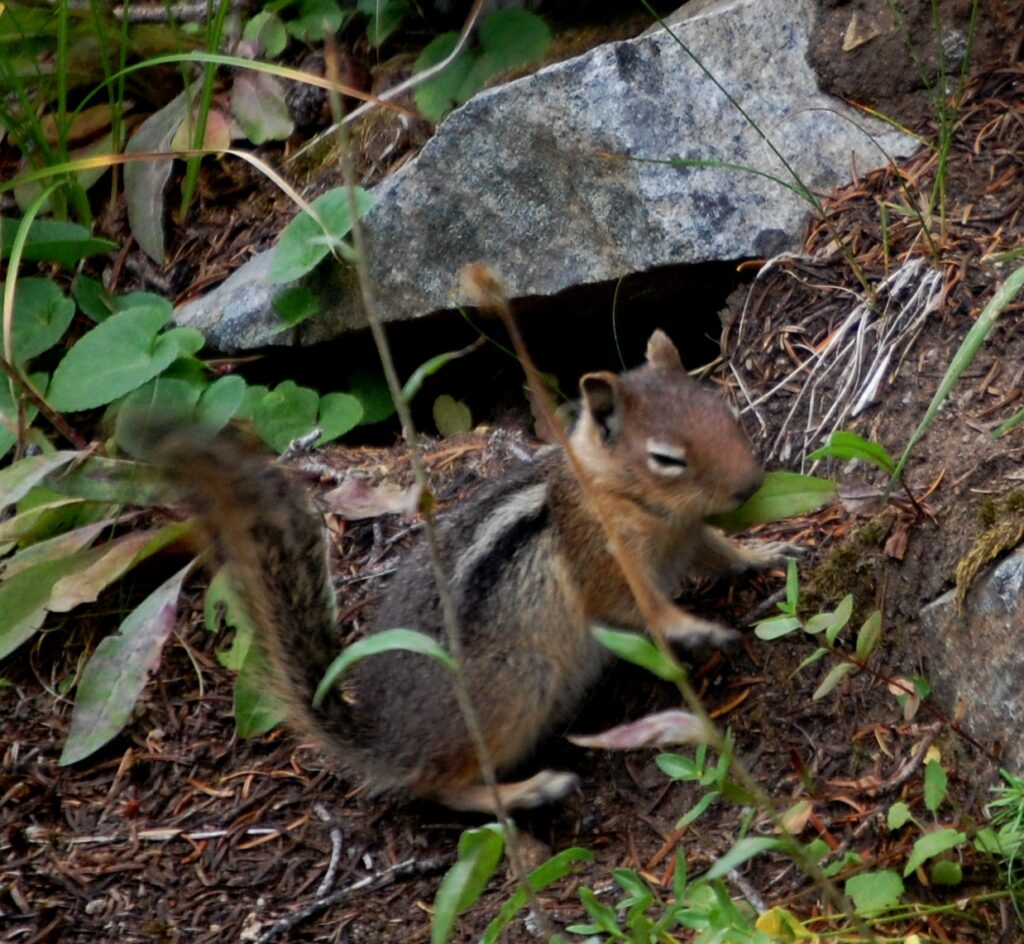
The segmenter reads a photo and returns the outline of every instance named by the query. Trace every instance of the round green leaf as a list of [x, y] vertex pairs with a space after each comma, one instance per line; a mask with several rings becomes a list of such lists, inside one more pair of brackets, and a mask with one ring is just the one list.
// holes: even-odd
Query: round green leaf
[[279, 453], [284, 451], [293, 440], [310, 432], [316, 424], [320, 399], [315, 390], [299, 386], [292, 381], [285, 381], [261, 399], [254, 409], [253, 420], [259, 434], [268, 445]]
[[319, 425], [323, 433], [317, 441], [317, 445], [321, 445], [343, 435], [359, 424], [363, 416], [363, 406], [356, 397], [345, 393], [330, 393], [320, 398], [319, 417]]
[[857, 913], [862, 915], [880, 911], [893, 907], [899, 903], [904, 891], [904, 884], [900, 876], [892, 870], [881, 870], [852, 876], [845, 884], [845, 892], [853, 900]]
[[195, 413], [197, 422], [207, 431], [214, 433], [222, 429], [237, 412], [241, 406], [246, 389], [245, 379], [237, 375], [227, 375], [219, 378], [205, 390], [199, 400]]

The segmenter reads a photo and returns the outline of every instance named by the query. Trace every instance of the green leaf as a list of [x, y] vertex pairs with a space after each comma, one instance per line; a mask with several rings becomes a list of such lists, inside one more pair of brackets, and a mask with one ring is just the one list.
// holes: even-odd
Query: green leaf
[[779, 848], [783, 845], [780, 839], [770, 837], [747, 836], [737, 841], [732, 848], [721, 857], [715, 861], [707, 873], [708, 879], [722, 878], [730, 871], [752, 858], [764, 852]]
[[327, 33], [336, 34], [349, 16], [348, 12], [342, 11], [337, 0], [300, 0], [298, 16], [288, 21], [286, 27], [289, 33], [302, 41], [315, 44], [322, 43]]
[[79, 508], [84, 504], [79, 499], [63, 498], [52, 501], [48, 501], [30, 508], [0, 523], [0, 545], [21, 541], [28, 536], [30, 543], [43, 538], [34, 537], [37, 531], [52, 514]]
[[117, 634], [103, 639], [84, 668], [78, 685], [69, 733], [59, 761], [62, 766], [72, 764], [89, 756], [119, 733], [130, 718], [137, 700], [151, 673], [158, 667], [163, 647], [176, 625], [177, 601], [183, 580], [193, 566], [191, 562], [153, 591], [122, 623]]
[[283, 452], [293, 440], [310, 432], [316, 424], [320, 398], [315, 390], [300, 386], [289, 380], [281, 383], [258, 402], [253, 413], [253, 421], [260, 436], [272, 449], [279, 453]]
[[66, 612], [83, 603], [94, 602], [102, 591], [120, 578], [129, 570], [149, 557], [173, 543], [196, 532], [197, 527], [195, 519], [170, 524], [152, 530], [129, 532], [101, 546], [99, 557], [86, 568], [62, 578], [54, 585], [47, 608], [54, 612]]
[[151, 466], [129, 461], [95, 456], [82, 462], [66, 473], [49, 475], [45, 480], [46, 487], [61, 495], [93, 501], [143, 506], [158, 504], [166, 495], [166, 486], [157, 470]]
[[132, 391], [158, 375], [179, 356], [181, 335], [171, 331], [168, 336], [158, 337], [159, 330], [167, 321], [166, 311], [155, 307], [133, 309], [115, 314], [82, 337], [71, 349], [56, 368], [48, 393], [50, 404], [58, 410], [79, 411], [106, 404]]
[[248, 385], [244, 391], [241, 402], [235, 414], [240, 420], [252, 421], [258, 406], [269, 393], [269, 388], [263, 385]]
[[258, 646], [249, 646], [235, 681], [233, 696], [233, 712], [239, 736], [245, 738], [256, 737], [265, 733], [287, 718], [287, 707], [275, 696], [273, 688], [267, 685], [268, 669], [265, 657]]
[[493, 12], [480, 23], [479, 40], [482, 52], [475, 71], [482, 80], [480, 85], [499, 73], [528, 65], [541, 59], [546, 53], [552, 41], [552, 33], [544, 19], [526, 10], [507, 9]]
[[791, 616], [796, 616], [799, 602], [799, 583], [797, 562], [791, 558], [787, 563], [786, 592], [786, 603], [784, 608], [780, 607], [785, 613]]
[[[575, 864], [593, 862], [593, 855], [589, 850], [579, 847], [572, 847], [559, 853], [529, 873], [527, 883], [533, 892], [541, 891], [556, 881], [572, 873]], [[526, 891], [519, 885], [511, 896], [505, 902], [497, 915], [487, 926], [481, 939], [481, 944], [497, 944], [502, 932], [514, 917], [528, 902]]]
[[374, 48], [379, 48], [398, 27], [411, 10], [410, 3], [405, 0], [358, 0], [357, 9], [369, 18], [366, 30], [367, 39]]
[[282, 141], [291, 136], [295, 129], [286, 101], [285, 86], [276, 76], [266, 73], [240, 69], [235, 75], [230, 92], [230, 108], [232, 116], [237, 120], [248, 140], [257, 145], [272, 141]]
[[758, 622], [755, 628], [755, 634], [758, 638], [768, 641], [780, 638], [790, 634], [801, 627], [801, 621], [795, 617], [779, 615]]
[[626, 939], [619, 926], [617, 914], [613, 908], [602, 903], [590, 888], [582, 887], [579, 891], [580, 900], [589, 916], [596, 924], [598, 929], [617, 939]]
[[247, 21], [243, 30], [243, 38], [248, 41], [257, 43], [260, 49], [268, 58], [273, 59], [280, 55], [287, 45], [288, 39], [287, 33], [284, 23], [276, 13], [263, 10]]
[[500, 862], [504, 848], [504, 834], [500, 824], [489, 824], [479, 828], [464, 831], [459, 840], [458, 859], [442, 880], [434, 900], [434, 917], [431, 929], [431, 944], [445, 944], [450, 940], [458, 917], [476, 902]]
[[675, 829], [683, 829], [699, 818], [721, 795], [719, 791], [713, 790], [704, 794], [697, 803], [678, 820], [675, 825]]
[[880, 610], [874, 610], [862, 625], [858, 633], [855, 652], [858, 658], [865, 661], [877, 647], [880, 641], [882, 632], [882, 619]]
[[472, 428], [472, 417], [468, 406], [462, 401], [457, 401], [448, 394], [442, 394], [435, 399], [433, 406], [433, 417], [439, 433], [444, 437], [448, 437], [466, 433]]
[[930, 879], [932, 884], [938, 886], [953, 886], [958, 885], [962, 882], [963, 876], [962, 868], [958, 862], [949, 860], [942, 860], [934, 864], [930, 871]]
[[763, 486], [749, 499], [740, 506], [727, 514], [714, 516], [710, 519], [712, 524], [730, 531], [744, 530], [756, 524], [769, 522], [808, 513], [834, 502], [837, 497], [836, 483], [832, 480], [782, 471], [766, 472]]
[[891, 806], [887, 814], [887, 828], [891, 831], [897, 830], [913, 819], [908, 804], [902, 801], [898, 801]]
[[444, 352], [429, 359], [416, 368], [402, 388], [401, 397], [406, 403], [410, 402], [420, 390], [426, 378], [435, 374], [448, 363], [465, 355], [470, 352], [470, 348], [464, 348], [459, 350]]
[[930, 760], [925, 764], [924, 779], [924, 798], [926, 809], [935, 814], [947, 796], [947, 775], [941, 764], [935, 760]]
[[[345, 188], [337, 188], [321, 195], [310, 204], [323, 221], [323, 227], [304, 211], [295, 217], [284, 229], [277, 244], [266, 278], [273, 283], [284, 283], [294, 281], [312, 270], [352, 228], [349, 194]], [[373, 196], [361, 188], [356, 188], [355, 199], [358, 216], [363, 217], [373, 205]]]
[[19, 365], [53, 347], [63, 336], [72, 321], [75, 311], [75, 303], [64, 295], [53, 281], [41, 278], [22, 278], [16, 286], [13, 327], [13, 340], [14, 360]]
[[818, 661], [823, 657], [828, 654], [829, 650], [823, 647], [819, 647], [803, 660], [801, 662], [793, 672], [790, 677], [797, 675], [806, 668]]
[[834, 645], [837, 638], [842, 629], [847, 625], [852, 614], [853, 606], [853, 599], [852, 594], [848, 594], [840, 603], [832, 615], [829, 625], [826, 631], [826, 639], [830, 645]]
[[944, 828], [924, 835], [915, 842], [903, 873], [904, 877], [909, 876], [928, 859], [965, 843], [967, 838], [964, 833], [951, 828]]
[[145, 431], [150, 421], [155, 418], [169, 425], [188, 425], [191, 421], [201, 394], [201, 389], [187, 381], [158, 376], [127, 396], [117, 414], [115, 425], [115, 435], [118, 444], [123, 451], [136, 458], [143, 458], [147, 455], [149, 442]]
[[44, 455], [34, 456], [22, 459], [0, 471], [0, 510], [19, 501], [48, 475], [73, 461], [82, 457], [83, 453], [68, 450]]
[[691, 781], [699, 780], [703, 772], [702, 765], [684, 755], [674, 754], [660, 754], [655, 759], [656, 764], [661, 771], [672, 780]]
[[349, 392], [360, 400], [363, 407], [362, 425], [374, 424], [389, 418], [396, 410], [383, 372], [377, 368], [353, 371], [349, 381]]
[[195, 420], [210, 434], [220, 431], [238, 411], [241, 405], [246, 388], [246, 384], [243, 378], [237, 375], [225, 375], [214, 381], [201, 395], [195, 410]]
[[322, 431], [322, 436], [315, 442], [318, 446], [336, 439], [348, 432], [359, 424], [363, 416], [363, 405], [357, 398], [347, 393], [329, 393], [320, 398], [318, 424]]
[[[22, 257], [26, 261], [56, 262], [70, 269], [82, 259], [95, 254], [116, 251], [118, 244], [109, 240], [91, 237], [87, 229], [75, 223], [53, 220], [34, 220], [30, 226]], [[21, 220], [12, 218], [0, 218], [0, 258], [8, 258]]]
[[685, 670], [655, 647], [653, 643], [638, 633], [613, 630], [594, 625], [590, 630], [598, 642], [620, 658], [646, 669], [660, 678], [669, 681], [676, 681], [686, 677]]
[[904, 892], [904, 885], [900, 876], [893, 870], [882, 870], [855, 875], [846, 881], [844, 888], [845, 892], [853, 901], [858, 915], [865, 915], [889, 909], [898, 904]]
[[406, 651], [430, 657], [454, 673], [458, 671], [457, 663], [436, 640], [422, 633], [406, 629], [394, 628], [375, 633], [346, 647], [331, 663], [317, 687], [313, 700], [313, 706], [318, 707], [341, 675], [355, 663], [367, 657], [390, 651]]
[[854, 433], [845, 431], [836, 431], [825, 446], [809, 454], [807, 458], [814, 461], [827, 457], [837, 458], [842, 461], [859, 460], [872, 463], [891, 476], [896, 469], [896, 461], [881, 444], [866, 439]]
[[0, 586], [0, 659], [6, 657], [34, 634], [42, 624], [48, 612], [47, 605], [53, 585], [63, 577], [88, 566], [96, 556], [96, 549], [87, 549], [73, 555], [44, 561], [6, 578]]
[[824, 697], [832, 691], [842, 680], [847, 675], [855, 669], [854, 665], [846, 662], [842, 662], [833, 667], [827, 674], [825, 678], [812, 695], [812, 700], [818, 700]]
[[[459, 56], [439, 73], [415, 86], [414, 96], [417, 108], [426, 120], [437, 123], [453, 108], [467, 100], [463, 95], [463, 88], [472, 70], [475, 58], [464, 48]], [[450, 32], [438, 36], [425, 47], [413, 66], [414, 73], [422, 72], [446, 59], [456, 47], [459, 35], [455, 32]]]
[[281, 333], [300, 324], [321, 311], [322, 307], [318, 296], [307, 286], [299, 284], [285, 289], [278, 293], [272, 300], [272, 308], [281, 319], [283, 323], [274, 333]]

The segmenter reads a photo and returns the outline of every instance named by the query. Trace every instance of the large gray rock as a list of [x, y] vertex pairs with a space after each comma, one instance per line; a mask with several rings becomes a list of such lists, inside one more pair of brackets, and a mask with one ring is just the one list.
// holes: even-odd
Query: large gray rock
[[[453, 306], [458, 270], [467, 263], [485, 261], [503, 275], [512, 296], [551, 295], [571, 286], [610, 280], [663, 265], [771, 255], [800, 245], [810, 206], [791, 190], [793, 177], [760, 134], [667, 31], [659, 31], [633, 40], [608, 44], [509, 84], [483, 92], [447, 118], [417, 158], [376, 188], [376, 204], [364, 220], [377, 299], [384, 319], [411, 318]], [[723, 0], [688, 5], [673, 31], [765, 133], [808, 189], [823, 192], [885, 161], [884, 154], [908, 155], [915, 142], [821, 94], [805, 61], [813, 0]], [[178, 322], [199, 327], [216, 346], [232, 349], [291, 339], [291, 334], [270, 336], [277, 323], [261, 284], [266, 262], [259, 256], [220, 289], [178, 311]], [[319, 340], [365, 323], [350, 273], [335, 265], [312, 280], [325, 313], [303, 329], [303, 340]], [[671, 158], [730, 163], [758, 171], [669, 165]]]
[[979, 577], [967, 596], [963, 615], [958, 614], [953, 590], [926, 606], [920, 615], [929, 639], [927, 673], [939, 702], [950, 713], [961, 703], [966, 706], [963, 725], [975, 737], [985, 742], [999, 742], [1004, 748], [1003, 764], [1019, 775], [1024, 770], [1024, 547], [1020, 547]]

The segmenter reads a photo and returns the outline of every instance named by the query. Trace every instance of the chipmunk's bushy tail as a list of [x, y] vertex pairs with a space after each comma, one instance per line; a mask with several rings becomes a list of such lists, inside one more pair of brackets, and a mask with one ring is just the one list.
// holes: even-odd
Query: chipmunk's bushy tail
[[316, 687], [339, 649], [334, 630], [336, 603], [330, 580], [324, 524], [300, 484], [234, 436], [210, 437], [192, 429], [153, 436], [152, 457], [164, 467], [170, 480], [185, 493], [185, 497], [208, 522], [215, 535], [217, 547], [254, 629], [255, 641], [267, 658], [273, 687], [284, 702], [290, 723], [315, 739], [329, 754], [344, 751], [348, 709], [341, 697], [329, 696], [315, 713], [311, 704]]

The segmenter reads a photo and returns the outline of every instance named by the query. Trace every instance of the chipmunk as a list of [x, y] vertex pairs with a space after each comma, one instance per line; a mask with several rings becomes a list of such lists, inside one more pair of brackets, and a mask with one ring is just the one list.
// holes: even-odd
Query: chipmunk
[[[763, 473], [732, 408], [689, 376], [672, 341], [660, 330], [651, 335], [644, 365], [624, 373], [590, 372], [579, 381], [583, 407], [569, 442], [591, 485], [582, 489], [560, 447], [544, 448], [530, 464], [486, 486], [438, 522], [437, 540], [456, 609], [463, 653], [461, 673], [497, 771], [518, 765], [553, 728], [569, 719], [610, 658], [589, 632], [593, 623], [644, 630], [643, 620], [593, 510], [595, 494], [613, 517], [629, 555], [662, 591], [672, 596], [683, 578], [698, 570], [729, 574], [780, 562], [780, 545], [742, 549], [706, 523], [707, 517], [734, 509], [761, 485]], [[398, 790], [461, 810], [495, 811], [494, 793], [483, 784], [480, 764], [457, 704], [449, 670], [434, 660], [408, 651], [388, 651], [353, 664], [316, 709], [313, 693], [339, 650], [324, 525], [305, 492], [286, 472], [223, 438], [205, 439], [186, 433], [165, 436], [159, 456], [208, 520], [289, 710], [291, 724], [311, 738], [342, 771], [375, 791]], [[400, 565], [384, 594], [377, 621], [379, 628], [410, 628], [444, 641], [442, 616], [427, 542], [421, 539]], [[501, 783], [497, 790], [506, 809], [532, 807], [561, 798], [577, 786], [574, 774], [546, 770], [524, 781]], [[676, 636], [691, 642], [719, 640], [728, 630], [678, 611], [685, 619]]]

